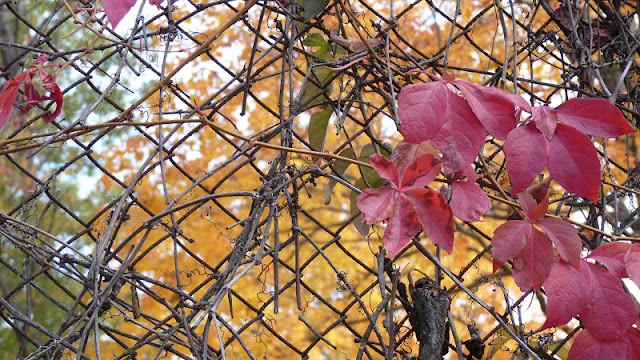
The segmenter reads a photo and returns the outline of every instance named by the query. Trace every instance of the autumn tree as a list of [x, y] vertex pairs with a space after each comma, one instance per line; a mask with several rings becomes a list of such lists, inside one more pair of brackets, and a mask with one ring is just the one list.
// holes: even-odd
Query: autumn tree
[[235, 358], [504, 359], [635, 359], [640, 349], [637, 321], [638, 265], [636, 103], [637, 96], [638, 10], [634, 4], [618, 2], [492, 1], [460, 2], [307, 0], [295, 1], [67, 1], [29, 6], [0, 0], [1, 73], [2, 175], [1, 337], [21, 344], [7, 349], [7, 356], [34, 359]]

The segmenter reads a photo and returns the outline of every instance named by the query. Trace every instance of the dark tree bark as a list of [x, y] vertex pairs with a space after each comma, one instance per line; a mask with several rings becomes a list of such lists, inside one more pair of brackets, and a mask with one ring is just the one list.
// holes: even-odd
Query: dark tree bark
[[419, 343], [419, 360], [442, 360], [447, 348], [446, 340], [447, 336], [447, 317], [450, 306], [451, 300], [447, 292], [439, 287], [436, 282], [428, 278], [422, 278], [416, 282], [415, 288], [411, 292], [411, 297], [413, 301], [413, 310], [410, 316], [410, 321]]

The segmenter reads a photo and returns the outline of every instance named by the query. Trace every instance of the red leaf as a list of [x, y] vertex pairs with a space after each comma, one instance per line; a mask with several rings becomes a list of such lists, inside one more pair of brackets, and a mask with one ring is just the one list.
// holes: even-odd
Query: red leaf
[[[493, 250], [492, 251], [493, 257], [501, 263], [504, 263], [517, 255], [525, 248], [530, 236], [532, 225], [526, 221], [518, 220], [512, 220], [504, 223], [498, 227], [495, 231], [491, 241]], [[494, 272], [497, 270], [495, 267]]]
[[0, 94], [0, 128], [2, 128], [10, 118], [13, 112], [14, 106], [18, 93], [20, 83], [12, 79], [7, 81], [3, 87], [2, 91]]
[[538, 202], [542, 202], [545, 197], [547, 197], [547, 194], [552, 178], [548, 176], [543, 180], [537, 184], [533, 186], [526, 189], [525, 191], [531, 194]]
[[136, 4], [136, 0], [102, 0], [103, 7], [109, 21], [112, 25], [112, 28], [116, 28], [118, 24], [131, 8]]
[[548, 170], [558, 183], [568, 191], [574, 193], [579, 196], [589, 198], [597, 203], [600, 183], [600, 165], [595, 148], [590, 140], [584, 135], [572, 127], [558, 123], [554, 137], [549, 143], [549, 152], [550, 156], [547, 165]]
[[450, 254], [452, 253], [454, 238], [454, 227], [452, 210], [440, 194], [430, 189], [420, 188], [408, 191], [407, 195], [413, 199], [418, 218], [423, 230], [433, 243], [441, 247]]
[[582, 243], [577, 230], [571, 223], [560, 219], [552, 218], [546, 218], [537, 220], [535, 224], [541, 228], [552, 242], [558, 251], [561, 257], [573, 266], [578, 266], [580, 259], [580, 255], [582, 248]]
[[522, 209], [524, 213], [531, 222], [534, 222], [542, 218], [548, 209], [548, 197], [545, 197], [539, 205], [534, 197], [530, 193], [526, 192], [520, 192], [518, 195], [518, 199], [520, 203]]
[[400, 183], [399, 179], [399, 175], [395, 164], [383, 155], [378, 153], [369, 156], [369, 162], [380, 177], [388, 181], [392, 184], [394, 188], [399, 188]]
[[607, 270], [619, 278], [624, 278], [628, 277], [625, 265], [625, 256], [632, 244], [621, 242], [609, 242], [593, 250], [588, 257], [604, 264]]
[[472, 222], [481, 220], [481, 216], [487, 212], [492, 207], [491, 202], [487, 195], [474, 183], [469, 181], [470, 182], [455, 181], [452, 185], [452, 192], [450, 204], [454, 216], [463, 221]]
[[396, 198], [394, 202], [395, 206], [394, 213], [388, 220], [383, 239], [385, 248], [388, 252], [391, 259], [393, 260], [397, 254], [420, 230], [420, 225], [412, 202], [401, 193], [393, 191]]
[[416, 188], [422, 188], [433, 182], [436, 177], [440, 172], [441, 167], [438, 160], [436, 160], [432, 154], [425, 154], [413, 160], [415, 161], [404, 171], [401, 177], [401, 190], [406, 191]]
[[536, 129], [532, 123], [519, 127], [510, 132], [504, 145], [504, 151], [507, 161], [506, 165], [511, 183], [513, 192], [518, 193], [525, 189], [544, 169], [547, 165], [549, 154], [548, 142], [544, 137], [541, 132]]
[[400, 92], [398, 102], [398, 114], [401, 124], [399, 128], [405, 137], [405, 141], [413, 143], [420, 143], [433, 137], [440, 129], [444, 124], [452, 119], [449, 98], [456, 95], [446, 88], [446, 83], [439, 81], [435, 81], [430, 83], [414, 84], [405, 86]]
[[630, 126], [618, 108], [606, 99], [590, 98], [588, 99], [572, 99], [565, 102], [555, 109], [559, 120], [563, 123], [575, 128], [584, 134], [609, 138], [614, 138], [629, 133], [636, 132]]
[[543, 326], [542, 330], [568, 323], [574, 317], [578, 314], [586, 302], [589, 295], [588, 289], [588, 282], [583, 273], [560, 258], [554, 264], [547, 279], [544, 283], [544, 287], [547, 298], [547, 318]]
[[631, 327], [635, 323], [638, 313], [634, 300], [624, 290], [619, 279], [615, 275], [595, 264], [586, 263], [586, 267], [590, 284], [591, 294], [580, 313], [580, 317], [586, 329], [594, 336], [602, 340], [609, 341], [617, 339], [624, 335]]
[[499, 140], [505, 140], [510, 131], [517, 126], [515, 103], [526, 103], [523, 99], [520, 101], [513, 100], [516, 95], [507, 95], [501, 88], [481, 86], [462, 81], [454, 81], [453, 83], [462, 93], [480, 122], [489, 133]]
[[552, 266], [554, 262], [554, 256], [553, 247], [547, 236], [537, 229], [530, 227], [529, 238], [526, 245], [518, 255], [513, 258], [512, 268], [514, 280], [522, 292], [532, 290], [539, 290], [549, 275]]
[[432, 154], [435, 158], [439, 160], [440, 152], [431, 145], [430, 141], [425, 141], [419, 144], [414, 144], [403, 141], [400, 141], [391, 154], [391, 160], [396, 166], [399, 174], [403, 174], [407, 168], [413, 163], [415, 159], [425, 154]]
[[640, 286], [640, 244], [636, 243], [630, 247], [625, 255], [624, 259], [625, 263], [626, 271], [630, 279]]
[[532, 112], [533, 120], [535, 124], [537, 129], [544, 135], [547, 140], [551, 140], [552, 138], [558, 123], [558, 117], [554, 109], [550, 107], [546, 106], [541, 106], [539, 107], [533, 107]]
[[395, 195], [397, 191], [388, 187], [382, 187], [384, 188], [370, 189], [366, 189], [357, 197], [357, 205], [363, 215], [362, 219], [364, 224], [371, 224], [388, 219], [390, 217], [394, 214], [395, 202]]
[[568, 360], [609, 360], [618, 359], [623, 360], [628, 359], [628, 350], [627, 345], [624, 340], [604, 341], [599, 340], [586, 330], [582, 330], [575, 338], [568, 355]]
[[443, 124], [438, 133], [432, 137], [431, 142], [435, 148], [439, 149], [443, 155], [443, 164], [445, 173], [450, 174], [454, 172], [462, 170], [475, 161], [479, 150], [484, 143], [486, 135], [483, 127], [465, 100], [457, 95], [453, 95], [448, 97], [453, 118], [449, 121]]
[[149, 3], [153, 5], [156, 5], [159, 9], [161, 4], [161, 3], [165, 0], [150, 0]]
[[57, 84], [54, 84], [53, 90], [51, 93], [50, 99], [54, 100], [56, 104], [56, 108], [54, 112], [50, 114], [48, 114], [43, 117], [43, 121], [46, 123], [50, 123], [52, 121], [57, 117], [58, 117], [62, 110], [63, 106], [63, 96], [61, 91]]

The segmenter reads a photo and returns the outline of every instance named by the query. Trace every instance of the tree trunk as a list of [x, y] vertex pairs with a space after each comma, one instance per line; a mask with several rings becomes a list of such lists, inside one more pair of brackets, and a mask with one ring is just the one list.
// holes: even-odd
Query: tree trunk
[[447, 292], [439, 287], [436, 282], [428, 278], [422, 278], [416, 282], [415, 288], [411, 292], [411, 297], [413, 301], [413, 309], [410, 319], [413, 329], [419, 342], [419, 360], [442, 360], [447, 351], [446, 343], [447, 333], [446, 322], [451, 300]]

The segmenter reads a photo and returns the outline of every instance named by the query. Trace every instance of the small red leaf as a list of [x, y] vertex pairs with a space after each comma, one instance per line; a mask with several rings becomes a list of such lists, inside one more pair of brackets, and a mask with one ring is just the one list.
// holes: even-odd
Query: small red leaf
[[522, 103], [526, 103], [524, 100], [520, 101], [514, 101], [513, 97], [518, 95], [507, 95], [501, 88], [482, 86], [462, 81], [454, 81], [453, 83], [462, 93], [480, 122], [489, 133], [499, 140], [505, 140], [510, 131], [517, 125], [516, 116], [515, 102]]
[[391, 154], [391, 160], [396, 166], [399, 174], [403, 174], [407, 168], [413, 163], [415, 159], [425, 154], [432, 154], [435, 159], [439, 160], [440, 154], [438, 150], [433, 147], [429, 141], [425, 141], [419, 144], [415, 144], [402, 141], [394, 148]]
[[441, 167], [438, 160], [436, 160], [432, 154], [425, 154], [413, 160], [415, 161], [403, 172], [401, 179], [401, 189], [404, 191], [410, 190], [416, 188], [422, 188], [433, 182], [436, 177], [440, 172]]
[[552, 267], [548, 277], [544, 284], [545, 293], [547, 297], [547, 318], [542, 330], [568, 323], [571, 319], [577, 315], [584, 305], [589, 295], [588, 288], [588, 282], [583, 273], [577, 269], [561, 259], [556, 261]]
[[452, 116], [450, 109], [449, 100], [449, 96], [457, 96], [447, 89], [445, 83], [440, 81], [435, 81], [430, 83], [414, 84], [405, 86], [400, 92], [398, 102], [398, 114], [401, 124], [399, 128], [405, 137], [405, 141], [417, 144], [429, 139], [436, 134], [445, 123], [451, 120]]
[[4, 127], [4, 126], [9, 120], [14, 109], [14, 105], [17, 97], [20, 83], [19, 83], [12, 79], [7, 82], [3, 87], [2, 91], [0, 94], [0, 128]]
[[600, 246], [591, 252], [591, 254], [587, 257], [604, 264], [607, 270], [619, 278], [624, 278], [628, 277], [625, 265], [625, 256], [632, 244], [621, 242], [611, 242]]
[[393, 260], [397, 254], [420, 230], [420, 225], [412, 202], [403, 194], [393, 191], [396, 198], [394, 213], [387, 221], [387, 226], [383, 238], [385, 248], [389, 254], [390, 258]]
[[414, 204], [417, 215], [423, 230], [433, 243], [441, 247], [450, 254], [452, 253], [454, 238], [454, 227], [452, 210], [440, 194], [430, 189], [422, 188], [409, 190], [406, 194], [413, 199]]
[[122, 19], [128, 12], [136, 3], [136, 0], [102, 0], [103, 7], [108, 18], [110, 23], [112, 24], [112, 28], [115, 28]]
[[366, 189], [357, 197], [357, 205], [363, 215], [363, 223], [370, 224], [385, 220], [393, 215], [395, 206], [395, 195], [397, 191], [388, 187], [382, 187], [384, 188], [370, 189]]
[[580, 313], [580, 317], [586, 329], [594, 336], [601, 340], [610, 341], [618, 339], [626, 333], [636, 321], [638, 313], [634, 300], [624, 290], [619, 279], [615, 275], [595, 264], [587, 263], [586, 264], [591, 291], [591, 294]]
[[506, 165], [512, 186], [512, 191], [516, 193], [520, 192], [526, 188], [544, 169], [547, 165], [549, 154], [548, 142], [544, 137], [541, 132], [536, 129], [533, 124], [528, 124], [514, 129], [508, 136], [504, 146], [504, 151], [507, 161]]
[[533, 120], [535, 124], [537, 129], [544, 135], [547, 140], [551, 140], [552, 138], [558, 123], [558, 117], [554, 109], [550, 107], [546, 106], [541, 106], [539, 107], [533, 107], [532, 112]]
[[575, 128], [584, 134], [609, 138], [614, 138], [629, 133], [635, 132], [618, 108], [606, 99], [592, 98], [587, 99], [572, 99], [565, 102], [555, 109], [559, 120], [563, 123]]
[[580, 255], [582, 248], [582, 243], [577, 230], [571, 223], [560, 219], [552, 218], [539, 219], [535, 224], [543, 230], [555, 246], [561, 257], [573, 266], [578, 266], [580, 259]]
[[532, 220], [532, 216], [536, 209], [538, 204], [531, 194], [524, 192], [520, 192], [522, 193], [518, 193], [518, 201], [524, 214], [528, 217], [530, 221], [535, 221]]
[[585, 197], [597, 202], [600, 183], [600, 163], [597, 157], [596, 149], [591, 141], [583, 134], [570, 126], [558, 124], [554, 137], [549, 143], [549, 152], [550, 156], [547, 165], [550, 174], [555, 178], [558, 183], [568, 191], [582, 197]]
[[383, 155], [378, 153], [369, 156], [369, 162], [380, 177], [390, 182], [395, 188], [399, 187], [399, 175], [395, 164]]
[[512, 264], [513, 277], [520, 290], [524, 292], [531, 290], [539, 290], [549, 275], [552, 266], [554, 262], [554, 256], [553, 247], [547, 236], [537, 229], [530, 227], [529, 238], [526, 245], [518, 255], [513, 258], [513, 266]]
[[450, 203], [454, 216], [463, 221], [471, 222], [480, 221], [482, 216], [490, 209], [492, 205], [490, 200], [486, 194], [474, 183], [470, 182], [455, 181], [452, 185], [452, 193]]
[[625, 255], [624, 259], [625, 263], [626, 271], [630, 279], [640, 286], [640, 244], [636, 243], [630, 247]]
[[530, 223], [520, 220], [512, 220], [504, 223], [498, 227], [495, 231], [491, 241], [493, 250], [492, 251], [493, 257], [501, 263], [505, 263], [510, 259], [518, 255], [526, 245], [529, 240], [532, 226]]
[[543, 180], [537, 184], [533, 186], [526, 189], [525, 191], [531, 194], [538, 202], [542, 202], [545, 197], [547, 197], [547, 194], [552, 178], [548, 176]]
[[63, 95], [60, 89], [57, 84], [54, 84], [51, 94], [50, 99], [54, 100], [56, 104], [56, 108], [54, 112], [50, 114], [48, 114], [43, 117], [43, 121], [46, 123], [49, 123], [59, 116], [62, 110], [63, 106]]
[[612, 359], [627, 360], [628, 350], [624, 340], [604, 341], [600, 340], [592, 335], [586, 329], [578, 333], [574, 340], [568, 355], [568, 360], [599, 360]]

